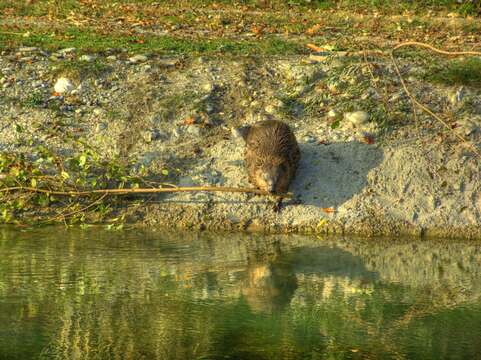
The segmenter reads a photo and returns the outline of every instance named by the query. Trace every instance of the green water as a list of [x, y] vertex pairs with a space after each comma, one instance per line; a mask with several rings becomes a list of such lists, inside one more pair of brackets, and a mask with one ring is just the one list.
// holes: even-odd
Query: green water
[[96, 229], [74, 230], [48, 228], [24, 232], [0, 229], [0, 359], [378, 359], [481, 359], [481, 244], [468, 242], [354, 240], [293, 236], [259, 236], [234, 234], [157, 233], [136, 231], [112, 232]]

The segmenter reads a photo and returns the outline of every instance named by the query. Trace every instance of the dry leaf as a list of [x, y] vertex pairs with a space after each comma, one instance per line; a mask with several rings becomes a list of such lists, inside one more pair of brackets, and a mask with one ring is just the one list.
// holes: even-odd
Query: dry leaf
[[306, 30], [306, 34], [310, 35], [314, 35], [315, 34], [320, 30], [321, 26], [320, 24], [317, 24], [315, 25], [310, 28]]
[[264, 27], [262, 26], [256, 25], [258, 24], [253, 24], [251, 27], [251, 31], [257, 36], [263, 35], [262, 34], [264, 30]]
[[375, 142], [373, 136], [371, 135], [364, 135], [363, 138], [364, 142], [365, 142], [370, 145], [375, 143], [373, 142]]
[[196, 118], [192, 116], [187, 118], [183, 121], [184, 126], [185, 125], [192, 125], [196, 123]]
[[306, 45], [308, 48], [314, 51], [318, 52], [322, 52], [323, 50], [322, 48], [317, 46], [317, 45], [310, 43]]

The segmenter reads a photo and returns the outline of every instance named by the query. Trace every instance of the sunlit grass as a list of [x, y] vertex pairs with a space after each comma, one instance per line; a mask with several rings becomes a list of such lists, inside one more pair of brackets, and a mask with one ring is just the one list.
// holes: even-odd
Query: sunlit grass
[[295, 42], [272, 37], [267, 37], [262, 39], [244, 40], [239, 40], [219, 38], [209, 39], [204, 38], [192, 39], [169, 36], [148, 36], [142, 37], [131, 35], [115, 34], [99, 34], [89, 29], [71, 27], [59, 34], [51, 34], [43, 32], [32, 32], [28, 37], [18, 33], [12, 33], [6, 32], [0, 33], [0, 47], [27, 46], [38, 46], [48, 50], [54, 50], [63, 48], [74, 47], [86, 51], [98, 52], [113, 48], [124, 49], [134, 52], [151, 52], [173, 54], [200, 54], [221, 53], [240, 54], [247, 55], [251, 54], [268, 55], [301, 53], [305, 51], [301, 45]]

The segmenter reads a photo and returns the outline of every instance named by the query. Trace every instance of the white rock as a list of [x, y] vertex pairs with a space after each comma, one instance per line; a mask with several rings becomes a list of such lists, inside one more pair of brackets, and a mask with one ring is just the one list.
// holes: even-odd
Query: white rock
[[350, 122], [354, 125], [361, 125], [366, 123], [369, 119], [369, 115], [367, 112], [363, 111], [357, 111], [353, 112], [349, 112], [344, 114], [345, 121], [346, 120]]
[[466, 94], [466, 90], [464, 86], [461, 86], [460, 88], [455, 91], [450, 92], [448, 96], [449, 98], [449, 100], [452, 105], [456, 105], [462, 102]]
[[32, 87], [36, 88], [41, 87], [43, 87], [44, 84], [42, 80], [37, 80], [32, 82]]
[[96, 57], [92, 55], [90, 55], [84, 54], [86, 55], [82, 55], [79, 59], [81, 61], [90, 62], [94, 61]]
[[18, 49], [20, 50], [19, 51], [23, 53], [27, 53], [34, 52], [38, 51], [38, 48], [36, 47], [22, 47]]
[[306, 143], [312, 143], [316, 141], [316, 140], [313, 136], [307, 135], [303, 137], [303, 141]]
[[58, 53], [63, 54], [63, 55], [71, 53], [76, 51], [76, 48], [72, 47], [70, 48], [65, 48], [58, 51]]
[[60, 77], [57, 81], [54, 87], [55, 92], [62, 94], [71, 92], [74, 88], [73, 84], [72, 83], [69, 79], [64, 77]]
[[336, 110], [332, 109], [327, 113], [327, 117], [332, 118], [334, 118], [338, 116], [338, 112]]
[[274, 106], [272, 105], [268, 105], [265, 107], [265, 111], [270, 114], [274, 114], [276, 110]]
[[144, 62], [148, 60], [147, 56], [138, 54], [138, 55], [133, 56], [129, 58], [129, 62], [134, 63], [139, 63]]
[[104, 112], [104, 110], [100, 108], [96, 108], [93, 110], [93, 114], [96, 116], [101, 116]]
[[211, 92], [213, 91], [215, 87], [213, 83], [208, 82], [203, 85], [203, 90], [207, 92]]

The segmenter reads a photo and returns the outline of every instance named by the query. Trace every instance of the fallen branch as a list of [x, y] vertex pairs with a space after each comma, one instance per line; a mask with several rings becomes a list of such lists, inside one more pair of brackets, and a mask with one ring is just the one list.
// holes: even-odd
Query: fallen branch
[[410, 42], [406, 42], [396, 45], [392, 50], [393, 53], [397, 50], [403, 47], [408, 47], [412, 46], [425, 48], [430, 50], [439, 54], [451, 56], [462, 56], [466, 55], [477, 56], [481, 56], [481, 52], [475, 51], [447, 51], [436, 48], [428, 44], [419, 42], [412, 41]]
[[417, 42], [406, 42], [397, 45], [391, 50], [391, 57], [395, 70], [400, 80], [402, 87], [412, 103], [414, 115], [416, 116], [415, 106], [419, 107], [423, 111], [431, 116], [441, 123], [466, 145], [481, 159], [481, 153], [475, 145], [474, 145], [458, 133], [454, 131], [450, 125], [426, 106], [418, 101], [409, 90], [400, 71], [394, 52], [402, 47], [415, 46], [425, 48], [439, 54], [451, 56], [463, 56], [467, 55], [476, 56], [481, 56], [481, 52], [475, 51], [464, 51], [450, 52], [438, 49], [428, 44]]
[[250, 193], [258, 195], [262, 195], [285, 198], [291, 198], [293, 193], [277, 194], [273, 194], [262, 190], [250, 188], [218, 187], [209, 186], [164, 188], [154, 188], [118, 189], [104, 189], [84, 191], [58, 191], [38, 188], [18, 186], [19, 187], [9, 187], [0, 189], [0, 193], [9, 192], [29, 192], [42, 193], [52, 195], [79, 197], [88, 196], [97, 194], [116, 195], [141, 194], [164, 193], [187, 192], [221, 192], [244, 193]]

